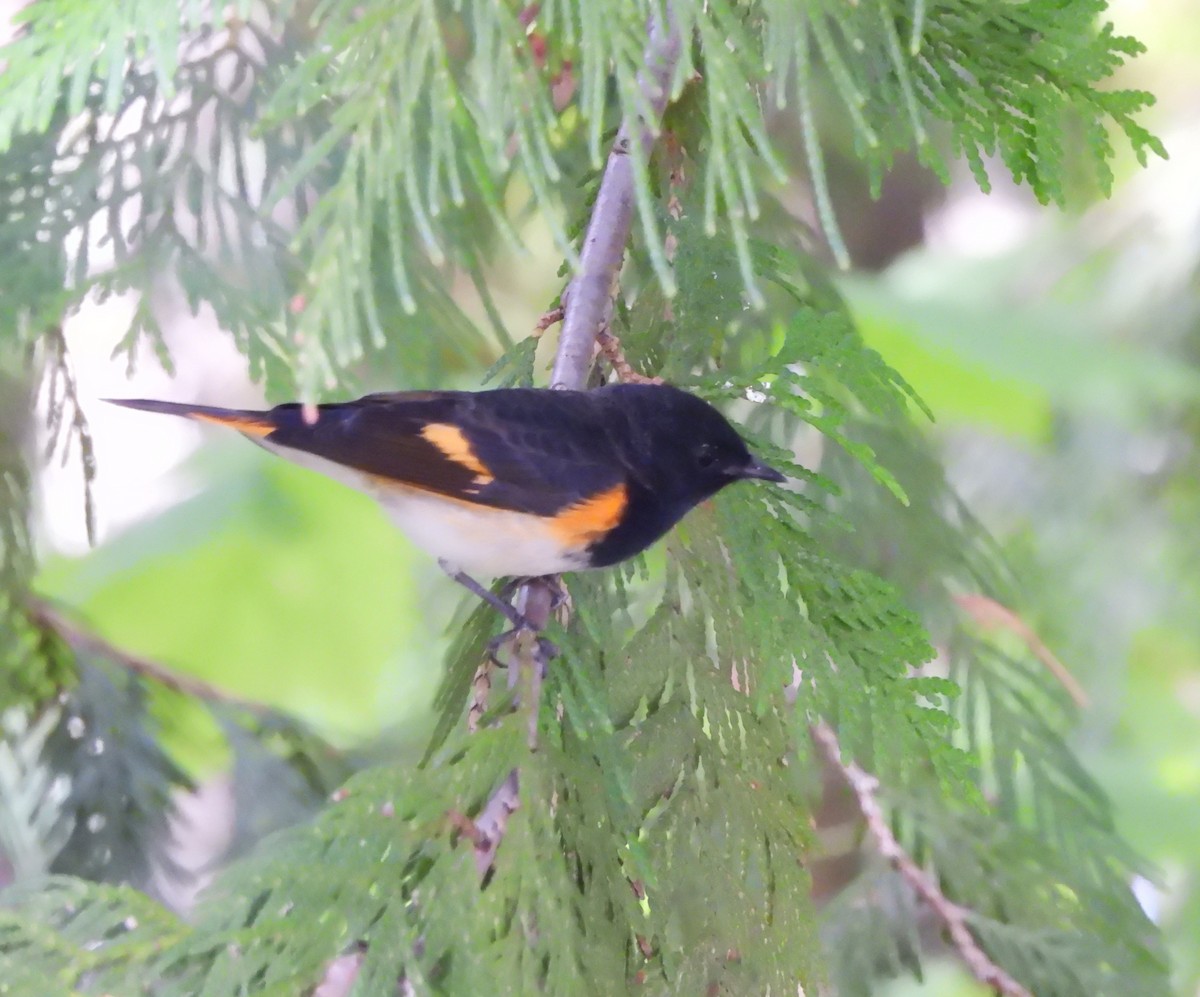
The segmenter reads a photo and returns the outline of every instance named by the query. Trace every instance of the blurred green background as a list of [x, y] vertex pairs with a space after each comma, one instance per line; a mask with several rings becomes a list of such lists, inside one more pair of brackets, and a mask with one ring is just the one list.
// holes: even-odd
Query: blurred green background
[[[1200, 390], [1200, 23], [1194, 0], [1121, 1], [1110, 9], [1118, 30], [1145, 40], [1150, 51], [1119, 74], [1114, 86], [1149, 88], [1160, 100], [1145, 122], [1168, 145], [1169, 163], [1121, 164], [1114, 198], [1101, 203], [1082, 185], [1070, 215], [1044, 209], [994, 171], [995, 191], [981, 195], [966, 170], [945, 190], [911, 163], [900, 162], [876, 203], [849, 158], [830, 152], [839, 210], [858, 269], [840, 283], [869, 341], [912, 383], [937, 415], [929, 431], [940, 444], [955, 486], [1000, 542], [1025, 583], [1025, 619], [1089, 692], [1074, 744], [1090, 770], [1114, 798], [1120, 829], [1158, 871], [1138, 892], [1170, 938], [1181, 993], [1200, 994]], [[394, 531], [371, 501], [215, 430], [149, 427], [152, 417], [89, 404], [96, 434], [102, 543], [81, 552], [78, 489], [69, 469], [43, 481], [46, 560], [37, 587], [76, 607], [112, 642], [247, 698], [295, 712], [339, 745], [352, 746], [393, 731], [413, 740], [424, 729], [460, 593]], [[189, 383], [173, 385], [151, 369], [130, 384], [106, 358], [105, 309], [96, 308], [73, 323], [83, 393], [200, 398], [223, 405], [254, 402], [254, 392], [220, 346], [181, 311], [176, 358]], [[558, 261], [542, 233], [529, 229], [530, 256], [509, 264], [496, 298], [509, 328], [519, 335], [556, 294]], [[203, 715], [172, 697], [159, 704], [174, 752], [203, 780], [217, 775], [227, 761]], [[983, 992], [952, 965], [934, 962], [923, 984], [900, 980], [885, 990], [890, 997], [956, 997]], [[402, 357], [379, 356], [361, 368], [362, 388], [407, 386]], [[452, 370], [460, 386], [477, 386], [488, 356], [475, 368], [460, 358]], [[803, 210], [804, 190], [783, 197]]]

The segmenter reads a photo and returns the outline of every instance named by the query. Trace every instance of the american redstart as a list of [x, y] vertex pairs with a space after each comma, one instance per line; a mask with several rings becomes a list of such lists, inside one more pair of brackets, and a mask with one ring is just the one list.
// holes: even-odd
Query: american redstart
[[538, 576], [613, 565], [646, 549], [698, 503], [741, 478], [783, 482], [783, 475], [755, 458], [729, 422], [710, 403], [667, 385], [617, 384], [590, 391], [502, 389], [477, 392], [421, 391], [369, 395], [355, 401], [306, 408], [296, 402], [257, 412], [151, 400], [112, 400], [129, 408], [178, 415], [232, 427], [267, 449], [361, 489], [380, 501], [396, 525], [418, 546], [433, 554], [447, 571], [492, 576]]

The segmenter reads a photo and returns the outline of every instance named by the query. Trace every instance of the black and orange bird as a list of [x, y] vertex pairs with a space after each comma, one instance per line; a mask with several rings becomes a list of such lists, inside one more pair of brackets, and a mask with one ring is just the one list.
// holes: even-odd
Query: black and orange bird
[[379, 500], [396, 526], [454, 577], [541, 576], [614, 565], [647, 549], [698, 503], [739, 479], [785, 480], [782, 474], [757, 459], [721, 412], [698, 397], [668, 385], [616, 384], [589, 391], [506, 389], [479, 391], [419, 391], [369, 395], [357, 400], [306, 408], [295, 402], [262, 412], [151, 400], [111, 400], [128, 408], [176, 415], [233, 428], [270, 451], [352, 485]]

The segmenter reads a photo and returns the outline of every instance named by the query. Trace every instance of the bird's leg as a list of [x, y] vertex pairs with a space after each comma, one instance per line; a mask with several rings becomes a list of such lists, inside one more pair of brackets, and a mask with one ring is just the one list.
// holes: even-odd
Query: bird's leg
[[[538, 629], [506, 599], [522, 585], [534, 579], [520, 578], [511, 580], [503, 586], [501, 596], [496, 595], [464, 572], [456, 569], [443, 560], [439, 560], [439, 567], [456, 582], [497, 610], [513, 625], [488, 641], [485, 653], [487, 661], [501, 667], [506, 667], [497, 654], [500, 648], [522, 632], [530, 632], [536, 635], [536, 653], [543, 666], [549, 660], [559, 654], [558, 646], [538, 634]], [[557, 578], [541, 579], [548, 582], [556, 608], [566, 598], [565, 589]]]
[[[524, 632], [537, 633], [530, 627], [515, 627], [503, 631], [489, 640], [485, 649], [485, 661], [490, 665], [507, 669], [508, 665], [499, 655], [501, 647], [512, 641]], [[540, 669], [544, 672], [546, 664], [561, 653], [558, 646], [550, 640], [540, 635], [536, 637], [535, 654]], [[511, 686], [515, 680], [515, 672], [509, 672]]]
[[514, 631], [524, 629], [533, 629], [528, 620], [509, 603], [486, 588], [464, 572], [457, 570], [444, 561], [439, 559], [439, 567], [456, 582], [500, 612], [513, 626]]
[[501, 585], [499, 597], [507, 601], [511, 601], [521, 586], [525, 584], [529, 579], [525, 576], [514, 576], [509, 578]]
[[[523, 631], [536, 632], [537, 628], [507, 601], [507, 597], [529, 579], [515, 579], [505, 584], [499, 597], [464, 572], [455, 569], [446, 562], [439, 560], [439, 566], [456, 582], [497, 610], [513, 625], [490, 640], [487, 647], [487, 657], [498, 665], [503, 666], [496, 653], [501, 646]], [[557, 648], [545, 638], [538, 637], [538, 648], [549, 657], [557, 656]], [[555, 600], [559, 598], [560, 589], [555, 588]]]

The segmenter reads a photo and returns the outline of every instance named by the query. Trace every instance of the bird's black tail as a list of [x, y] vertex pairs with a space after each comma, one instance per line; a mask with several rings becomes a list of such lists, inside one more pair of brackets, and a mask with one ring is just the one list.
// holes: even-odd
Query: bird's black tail
[[113, 404], [132, 409], [179, 416], [229, 427], [252, 437], [266, 437], [278, 427], [272, 412], [227, 409], [218, 407], [144, 399], [104, 399]]

